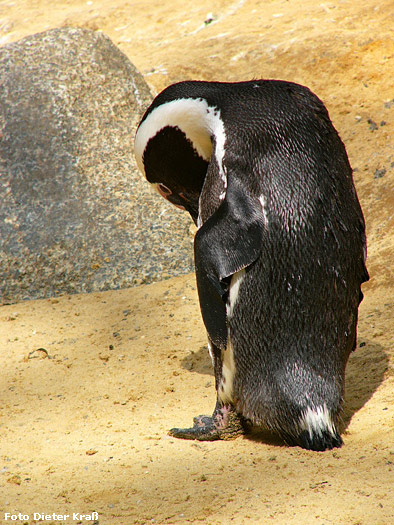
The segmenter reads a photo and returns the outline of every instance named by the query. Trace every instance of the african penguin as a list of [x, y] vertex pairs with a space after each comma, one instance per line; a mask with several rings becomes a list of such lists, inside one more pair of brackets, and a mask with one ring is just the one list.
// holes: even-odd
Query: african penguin
[[361, 283], [367, 281], [365, 223], [355, 189], [345, 148], [331, 122], [325, 106], [308, 88], [290, 82], [271, 80], [255, 80], [233, 83], [186, 81], [169, 86], [156, 97], [139, 124], [135, 140], [135, 153], [139, 168], [165, 199], [188, 211], [198, 227], [194, 243], [196, 278], [202, 316], [208, 335], [208, 346], [214, 367], [217, 401], [213, 416], [196, 416], [193, 428], [170, 430], [171, 435], [182, 438], [204, 440], [225, 439], [243, 433], [249, 424], [266, 427], [278, 433], [288, 444], [319, 451], [341, 446], [342, 442], [339, 432], [340, 415], [343, 402], [345, 368], [350, 352], [355, 349], [358, 307], [362, 298]]

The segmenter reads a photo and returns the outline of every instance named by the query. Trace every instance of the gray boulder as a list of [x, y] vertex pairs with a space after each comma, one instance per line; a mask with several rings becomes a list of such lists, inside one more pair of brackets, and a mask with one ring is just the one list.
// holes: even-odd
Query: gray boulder
[[121, 288], [191, 271], [193, 267], [189, 218], [155, 194], [137, 170], [133, 153], [134, 134], [140, 118], [152, 99], [149, 89], [141, 76], [128, 59], [104, 34], [82, 29], [62, 28], [34, 35], [0, 48], [0, 303], [8, 303], [33, 298], [43, 298], [65, 293], [85, 292]]

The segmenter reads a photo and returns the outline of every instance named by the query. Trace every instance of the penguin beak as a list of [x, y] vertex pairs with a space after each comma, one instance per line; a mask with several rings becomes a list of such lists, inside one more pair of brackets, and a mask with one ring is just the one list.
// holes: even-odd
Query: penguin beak
[[189, 195], [182, 192], [178, 194], [174, 194], [168, 187], [161, 183], [157, 183], [153, 185], [160, 195], [167, 200], [172, 204], [178, 208], [189, 212], [191, 216], [194, 223], [197, 224], [198, 212], [198, 205], [199, 195]]
[[164, 198], [170, 202], [175, 206], [180, 209], [185, 210], [185, 207], [177, 202], [178, 200], [175, 195], [173, 197], [172, 191], [167, 187], [163, 184], [159, 183], [154, 185], [159, 194]]

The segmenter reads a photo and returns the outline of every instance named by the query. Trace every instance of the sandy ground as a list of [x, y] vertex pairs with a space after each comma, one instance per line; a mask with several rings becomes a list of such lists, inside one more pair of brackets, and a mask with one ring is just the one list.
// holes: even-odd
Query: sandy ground
[[[194, 415], [211, 412], [215, 401], [214, 382], [196, 295], [194, 275], [190, 275], [122, 291], [27, 302], [0, 308], [0, 523], [78, 523], [72, 513], [89, 514], [87, 522], [105, 524], [126, 525], [134, 523], [239, 523], [387, 525], [394, 522], [394, 291], [393, 270], [394, 248], [394, 2], [387, 0], [331, 1], [322, 3], [309, 0], [189, 2], [174, 0], [125, 1], [121, 0], [66, 1], [21, 0], [0, 2], [0, 40], [3, 44], [49, 28], [71, 25], [103, 30], [127, 54], [156, 92], [172, 82], [188, 78], [231, 81], [255, 78], [279, 78], [307, 84], [324, 100], [347, 147], [368, 227], [370, 282], [364, 286], [365, 299], [360, 309], [358, 348], [348, 364], [343, 448], [319, 454], [285, 446], [272, 435], [262, 433], [228, 442], [201, 443], [177, 440], [166, 435], [171, 426], [189, 426]], [[34, 520], [34, 514], [70, 514], [67, 519]], [[6, 520], [5, 512], [28, 515], [20, 520]]]

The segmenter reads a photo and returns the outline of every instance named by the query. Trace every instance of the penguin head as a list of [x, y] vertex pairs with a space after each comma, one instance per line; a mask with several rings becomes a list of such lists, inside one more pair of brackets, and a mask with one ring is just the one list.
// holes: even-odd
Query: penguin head
[[207, 161], [200, 157], [193, 146], [193, 144], [179, 128], [171, 126], [164, 126], [155, 136], [148, 140], [143, 155], [143, 161], [146, 178], [150, 183], [155, 185], [159, 193], [171, 203], [188, 211], [196, 222], [198, 214], [198, 204], [208, 165]]
[[147, 179], [163, 197], [176, 206], [188, 211], [196, 224], [198, 216], [199, 200], [212, 153], [212, 141], [209, 127], [206, 122], [206, 100], [186, 97], [167, 100], [166, 90], [160, 94], [146, 112], [137, 130], [135, 141], [135, 153], [138, 166]]

